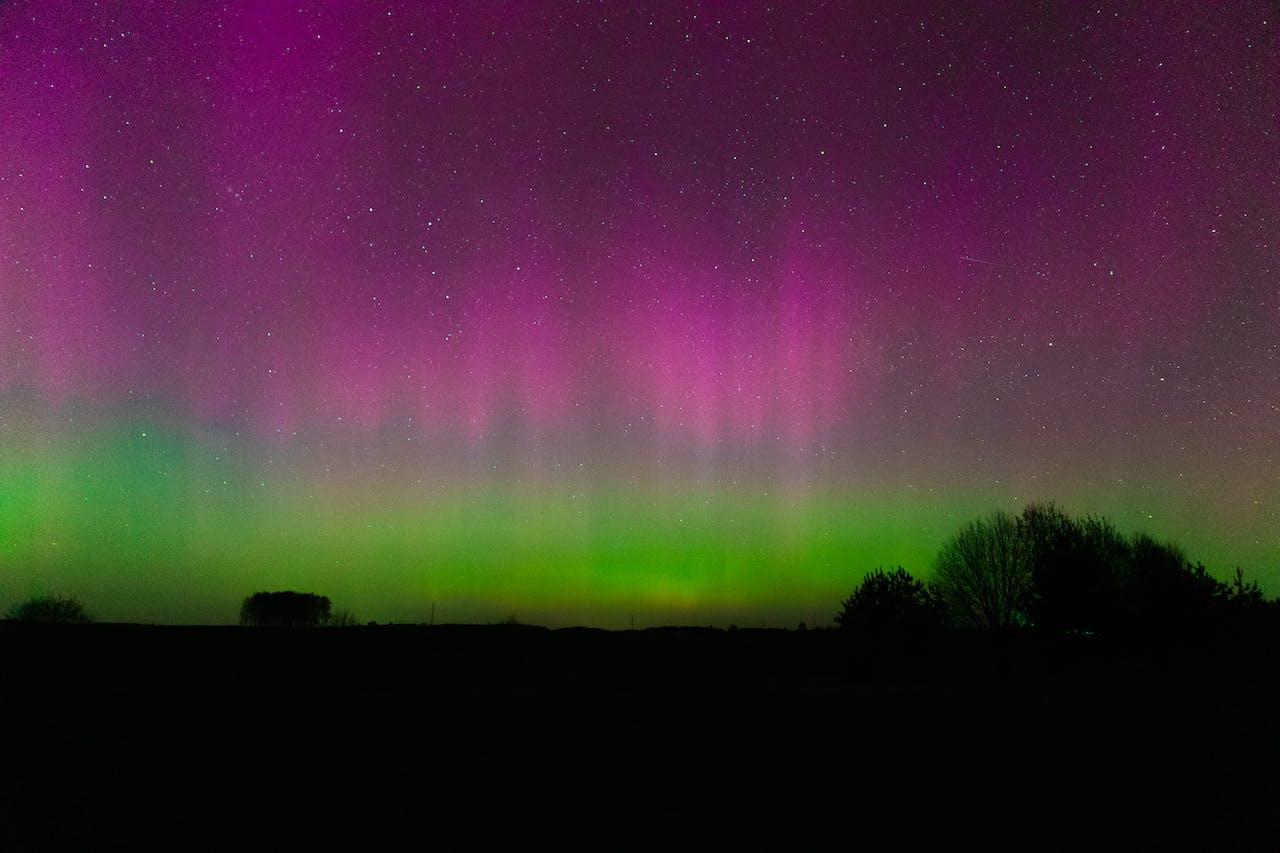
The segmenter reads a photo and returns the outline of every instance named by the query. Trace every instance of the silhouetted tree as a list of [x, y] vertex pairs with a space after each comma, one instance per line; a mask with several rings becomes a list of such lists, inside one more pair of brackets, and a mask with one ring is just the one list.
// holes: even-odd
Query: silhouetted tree
[[1280, 635], [1280, 599], [1267, 601], [1256, 581], [1245, 582], [1243, 570], [1237, 567], [1231, 580], [1221, 586], [1219, 593], [1219, 604], [1220, 618], [1216, 627], [1220, 629], [1220, 638], [1238, 643], [1237, 648], [1233, 649], [1232, 657], [1238, 661], [1243, 655], [1256, 654], [1261, 650], [1276, 648]]
[[1032, 590], [1028, 605], [1029, 619], [1038, 627], [1051, 631], [1103, 631], [1113, 623], [1118, 603], [1120, 576], [1129, 555], [1129, 542], [1106, 518], [1088, 517], [1081, 520], [1073, 519], [1053, 504], [1029, 504], [1018, 519], [1020, 535], [1024, 537], [1030, 551]]
[[1231, 581], [1224, 585], [1221, 592], [1223, 600], [1230, 606], [1236, 608], [1252, 608], [1264, 606], [1267, 602], [1256, 580], [1245, 583], [1242, 569], [1238, 565]]
[[16, 606], [9, 611], [9, 618], [17, 621], [49, 623], [87, 623], [91, 621], [80, 602], [73, 597], [59, 596], [36, 596]]
[[945, 542], [935, 560], [932, 591], [945, 607], [949, 616], [959, 625], [990, 631], [1001, 630], [1025, 623], [1031, 588], [1032, 554], [1026, 538], [1022, 535], [1017, 520], [1007, 513], [998, 512], [990, 516], [973, 520]]
[[240, 613], [241, 624], [260, 626], [311, 626], [325, 624], [330, 617], [330, 602], [328, 598], [309, 593], [284, 592], [258, 592], [244, 600]]
[[846, 642], [851, 677], [876, 681], [886, 678], [897, 678], [915, 670], [926, 660], [920, 656], [943, 623], [941, 607], [925, 585], [898, 566], [889, 572], [879, 568], [866, 575], [847, 599], [835, 619]]
[[843, 630], [878, 637], [891, 634], [910, 634], [931, 629], [939, 625], [941, 614], [940, 606], [923, 582], [917, 580], [900, 566], [888, 572], [878, 568], [866, 575], [855, 590], [843, 603], [842, 610], [834, 618]]

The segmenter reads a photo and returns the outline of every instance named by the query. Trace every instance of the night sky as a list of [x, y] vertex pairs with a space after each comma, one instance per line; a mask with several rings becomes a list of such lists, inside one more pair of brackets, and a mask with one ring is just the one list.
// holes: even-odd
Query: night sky
[[1238, 565], [1280, 594], [1280, 11], [1272, 2], [1124, 4], [763, 4], [93, 3], [74, 1], [0, 5], [0, 606], [39, 592], [76, 594], [98, 619], [233, 622], [242, 597], [258, 589], [315, 590], [366, 619], [454, 621], [518, 620], [548, 624], [826, 624], [865, 571], [897, 563], [924, 575], [940, 542], [972, 515], [1047, 499], [1176, 541], [1222, 578]]

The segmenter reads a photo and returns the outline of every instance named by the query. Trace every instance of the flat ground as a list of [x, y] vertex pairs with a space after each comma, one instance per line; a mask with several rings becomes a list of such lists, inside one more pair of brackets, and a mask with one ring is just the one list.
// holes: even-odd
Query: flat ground
[[913, 847], [923, 834], [944, 833], [951, 847], [1039, 849], [1280, 849], [1280, 683], [1275, 650], [1250, 649], [1248, 654], [1122, 651], [1085, 640], [1056, 644], [952, 638], [911, 665], [885, 667], [870, 677], [834, 631], [667, 629], [626, 632], [499, 626], [400, 626], [299, 630], [111, 625], [35, 626], [0, 623], [0, 724], [5, 738], [0, 776], [0, 849], [296, 847], [316, 837], [396, 835], [420, 846], [445, 844], [459, 830], [468, 846], [491, 846], [500, 834], [560, 846], [574, 836], [604, 846], [776, 838], [787, 848], [893, 842]]

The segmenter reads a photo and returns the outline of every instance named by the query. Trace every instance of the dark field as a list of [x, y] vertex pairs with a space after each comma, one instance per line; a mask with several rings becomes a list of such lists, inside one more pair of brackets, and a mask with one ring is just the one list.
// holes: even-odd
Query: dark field
[[1096, 642], [950, 637], [939, 647], [874, 670], [853, 662], [838, 632], [675, 629], [623, 632], [479, 626], [258, 629], [0, 624], [0, 714], [4, 735], [2, 849], [165, 847], [169, 849], [292, 848], [350, 835], [357, 850], [392, 836], [414, 845], [489, 847], [508, 835], [523, 843], [668, 846], [773, 839], [783, 848], [916, 846], [941, 833], [946, 848], [1091, 849], [1277, 849], [1280, 834], [1280, 697], [1275, 652], [1105, 646]]

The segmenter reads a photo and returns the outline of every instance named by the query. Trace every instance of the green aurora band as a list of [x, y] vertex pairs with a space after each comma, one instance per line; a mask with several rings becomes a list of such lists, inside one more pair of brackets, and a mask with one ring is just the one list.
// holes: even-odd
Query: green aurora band
[[[330, 451], [325, 463], [270, 464], [284, 452], [229, 435], [184, 433], [155, 415], [52, 430], [50, 416], [8, 417], [0, 438], [25, 452], [0, 454], [0, 603], [5, 607], [36, 591], [77, 594], [100, 620], [215, 623], [234, 621], [241, 598], [255, 590], [288, 588], [321, 592], [363, 619], [402, 622], [449, 622], [492, 622], [514, 616], [523, 622], [552, 625], [760, 624], [783, 626], [828, 624], [840, 599], [870, 568], [900, 564], [926, 577], [936, 548], [964, 519], [997, 508], [1015, 510], [1028, 499], [1007, 485], [986, 490], [895, 488], [824, 472], [789, 487], [760, 476], [727, 477], [723, 471], [642, 477], [619, 468], [588, 474], [530, 468], [483, 477], [453, 470], [428, 485], [393, 474], [376, 483], [335, 470], [334, 459], [350, 454]], [[1126, 529], [1141, 528], [1176, 541], [1224, 577], [1231, 559], [1243, 559], [1270, 590], [1276, 578], [1253, 568], [1275, 558], [1275, 545], [1257, 541], [1254, 547], [1189, 535], [1203, 519], [1159, 499], [1162, 490], [1115, 487], [1108, 494], [1055, 496], [1070, 510], [1087, 511], [1141, 502], [1143, 511], [1107, 513]], [[348, 459], [350, 472], [371, 461], [362, 450]]]

